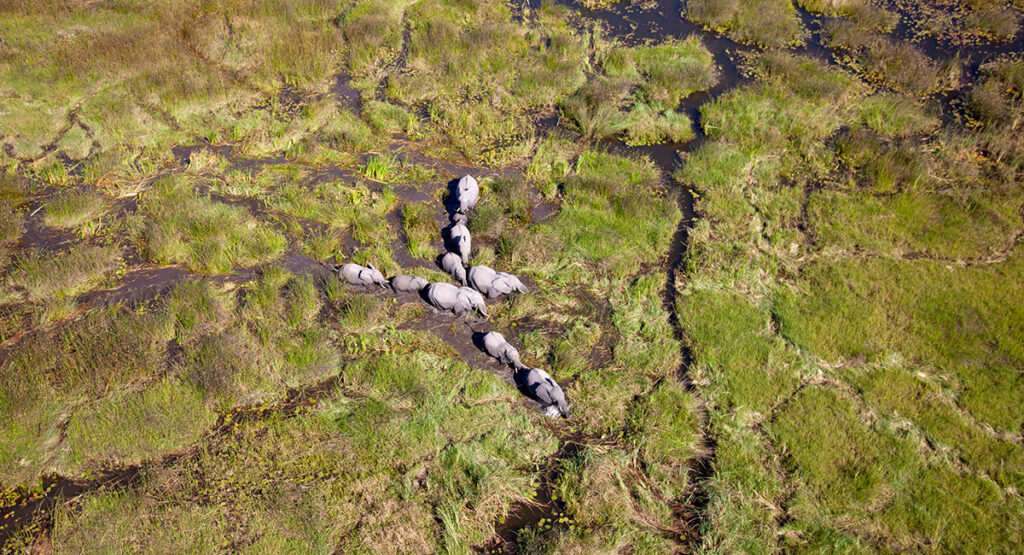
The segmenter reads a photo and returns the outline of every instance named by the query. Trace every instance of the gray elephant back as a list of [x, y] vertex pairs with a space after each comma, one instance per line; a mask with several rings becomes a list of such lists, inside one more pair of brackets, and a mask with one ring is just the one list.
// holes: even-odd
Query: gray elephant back
[[441, 258], [441, 265], [442, 269], [457, 279], [463, 284], [467, 284], [466, 275], [466, 271], [458, 254], [452, 252], [448, 252]]
[[459, 207], [458, 211], [463, 213], [475, 207], [479, 196], [479, 186], [476, 179], [469, 175], [461, 177], [456, 188], [458, 199]]
[[456, 306], [459, 296], [459, 289], [451, 284], [437, 282], [430, 284], [427, 288], [427, 296], [430, 303], [439, 308], [450, 310]]
[[468, 274], [468, 283], [483, 294], [488, 294], [490, 290], [490, 285], [496, 274], [494, 270], [487, 266], [483, 265], [478, 265], [470, 268]]

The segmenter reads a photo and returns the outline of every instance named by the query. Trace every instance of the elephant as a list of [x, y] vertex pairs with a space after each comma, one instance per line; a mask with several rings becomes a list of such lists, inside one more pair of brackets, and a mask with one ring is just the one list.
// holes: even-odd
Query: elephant
[[453, 212], [450, 216], [450, 220], [453, 225], [457, 224], [468, 225], [468, 217], [465, 213], [457, 212]]
[[452, 248], [452, 251], [460, 255], [461, 261], [464, 266], [468, 265], [471, 248], [471, 236], [469, 230], [464, 224], [459, 223], [451, 226], [449, 230], [449, 243]]
[[478, 291], [466, 286], [458, 288], [460, 296], [466, 298], [472, 308], [476, 309], [485, 317], [489, 318], [489, 315], [486, 310], [486, 304], [483, 296]]
[[525, 390], [542, 405], [547, 415], [553, 417], [561, 416], [567, 418], [571, 417], [563, 389], [544, 371], [537, 368], [524, 368], [516, 372], [514, 377], [517, 385]]
[[457, 211], [464, 214], [476, 206], [479, 195], [479, 186], [476, 180], [471, 175], [466, 175], [459, 179], [456, 190], [456, 200], [459, 206]]
[[461, 259], [456, 253], [451, 252], [447, 252], [441, 257], [440, 264], [441, 268], [446, 272], [450, 274], [458, 280], [463, 285], [467, 285], [466, 270], [462, 264]]
[[524, 292], [528, 290], [517, 277], [503, 272], [496, 272], [488, 266], [480, 265], [471, 267], [468, 273], [468, 281], [470, 285], [482, 293], [493, 299], [503, 294], [510, 294], [514, 292]]
[[461, 314], [469, 309], [469, 302], [460, 297], [459, 288], [453, 285], [445, 283], [438, 282], [427, 285], [426, 292], [427, 298], [431, 305], [444, 310], [451, 310], [457, 314]]
[[493, 269], [484, 265], [477, 265], [470, 268], [468, 272], [468, 284], [475, 288], [479, 292], [493, 299], [498, 294], [491, 294], [492, 289], [491, 285], [497, 275]]
[[417, 292], [425, 288], [429, 285], [429, 281], [424, 278], [405, 275], [401, 275], [391, 278], [391, 286], [394, 291], [399, 292]]
[[525, 368], [520, 359], [520, 356], [517, 349], [507, 342], [503, 335], [498, 332], [490, 331], [485, 334], [482, 339], [485, 351], [491, 356], [496, 358], [500, 361], [516, 369], [520, 369]]
[[430, 284], [426, 289], [426, 296], [430, 304], [443, 310], [449, 310], [457, 315], [461, 315], [470, 312], [475, 308], [479, 310], [487, 317], [486, 311], [475, 304], [471, 298], [464, 294], [462, 290], [450, 284], [437, 282]]
[[347, 263], [338, 268], [338, 275], [350, 284], [366, 286], [374, 284], [385, 287], [387, 283], [382, 273], [375, 268], [371, 263], [364, 267], [360, 265], [352, 263]]
[[510, 294], [516, 292], [526, 292], [527, 288], [522, 283], [516, 276], [502, 272], [497, 272], [495, 279], [491, 282], [491, 290], [495, 297], [500, 294]]

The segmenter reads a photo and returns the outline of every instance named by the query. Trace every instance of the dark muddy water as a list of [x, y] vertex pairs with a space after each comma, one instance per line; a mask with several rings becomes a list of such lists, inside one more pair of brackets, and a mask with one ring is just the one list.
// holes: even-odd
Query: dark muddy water
[[88, 492], [102, 488], [111, 489], [127, 487], [136, 482], [140, 474], [139, 465], [102, 472], [97, 478], [86, 480], [74, 480], [54, 475], [41, 477], [36, 488], [19, 488], [12, 503], [0, 509], [0, 545], [6, 548], [9, 540], [26, 526], [35, 523], [41, 531], [52, 527], [53, 513], [58, 505]]

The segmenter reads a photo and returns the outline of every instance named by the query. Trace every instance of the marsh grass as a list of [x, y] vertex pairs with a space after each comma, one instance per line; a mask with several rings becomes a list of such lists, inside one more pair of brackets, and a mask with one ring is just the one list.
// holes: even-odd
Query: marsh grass
[[880, 95], [869, 97], [862, 102], [859, 108], [859, 115], [862, 122], [878, 134], [889, 137], [904, 137], [929, 132], [935, 130], [939, 124], [938, 118], [919, 103], [905, 97], [896, 95]]
[[943, 68], [930, 60], [921, 50], [909, 43], [895, 42], [847, 20], [836, 20], [823, 26], [823, 37], [831, 47], [838, 49], [849, 54], [856, 64], [856, 68], [864, 72], [869, 79], [900, 91], [918, 95], [928, 94], [946, 86], [957, 69], [952, 67]]
[[630, 123], [626, 132], [625, 143], [630, 146], [640, 146], [658, 144], [663, 142], [682, 143], [691, 140], [695, 135], [692, 127], [692, 123], [687, 115], [673, 111], [658, 113], [645, 104], [636, 104], [629, 114]]
[[637, 92], [637, 99], [655, 109], [664, 110], [674, 109], [682, 99], [694, 92], [711, 88], [718, 81], [718, 72], [711, 54], [703, 45], [696, 34], [682, 40], [672, 40], [651, 45], [634, 47], [628, 50], [628, 56], [641, 78]]
[[392, 181], [398, 176], [400, 163], [395, 155], [372, 155], [367, 160], [361, 171], [364, 176], [372, 180], [383, 182], [388, 182]]
[[1024, 104], [1024, 96], [1021, 92], [1024, 88], [1024, 61], [1005, 60], [1000, 62], [994, 62], [983, 66], [984, 77], [969, 92], [965, 110], [967, 117], [980, 126], [981, 132], [979, 139], [986, 148], [991, 150], [996, 158], [1001, 160], [1007, 157], [1019, 157], [1022, 150], [1020, 146], [1022, 133], [1014, 114], [1019, 114]]
[[629, 126], [626, 115], [622, 111], [627, 105], [629, 96], [630, 84], [624, 81], [599, 79], [591, 82], [568, 98], [560, 106], [560, 119], [564, 119], [574, 131], [587, 140], [597, 140], [620, 133]]
[[667, 512], [658, 508], [647, 490], [639, 482], [639, 477], [628, 469], [628, 456], [623, 452], [597, 447], [587, 447], [573, 458], [563, 463], [563, 472], [556, 485], [559, 499], [565, 499], [568, 532], [562, 535], [563, 549], [591, 550], [600, 545], [618, 547], [630, 545], [653, 552], [671, 551], [671, 540], [656, 532], [656, 525], [668, 525], [672, 518]]
[[[78, 126], [59, 143], [59, 152], [28, 173], [33, 191], [94, 186], [116, 197], [139, 195], [139, 212], [104, 228], [104, 238], [125, 229], [147, 260], [212, 273], [252, 265], [256, 279], [188, 280], [157, 299], [123, 307], [78, 308], [75, 297], [116, 275], [117, 253], [105, 264], [100, 251], [25, 253], [7, 275], [0, 324], [3, 339], [34, 322], [50, 324], [6, 346], [0, 373], [0, 482], [25, 485], [50, 472], [81, 478], [104, 466], [143, 462], [143, 474], [130, 488], [94, 490], [57, 509], [50, 541], [55, 551], [309, 551], [460, 552], [481, 547], [513, 504], [527, 501], [555, 463], [557, 498], [569, 510], [517, 537], [523, 552], [678, 551], [679, 509], [695, 502], [687, 466], [708, 439], [715, 447], [703, 545], [684, 548], [728, 552], [906, 549], [923, 546], [946, 551], [1000, 551], [1020, 544], [1021, 478], [1019, 346], [1020, 250], [1011, 240], [1021, 227], [1018, 175], [1022, 70], [1012, 59], [988, 63], [964, 102], [970, 128], [939, 128], [932, 107], [916, 98], [955, 78], [951, 70], [887, 44], [893, 15], [868, 3], [803, 3], [852, 20], [843, 62], [891, 91], [876, 94], [849, 73], [789, 52], [765, 51], [744, 59], [750, 80], [701, 108], [705, 144], [685, 157], [674, 178], [695, 190], [697, 213], [677, 283], [666, 284], [664, 262], [681, 217], [673, 187], [650, 160], [601, 152], [587, 143], [606, 136], [646, 144], [685, 139], [690, 122], [675, 110], [681, 99], [716, 82], [712, 58], [695, 37], [630, 47], [609, 42], [562, 6], [544, 5], [521, 19], [502, 3], [370, 0], [342, 6], [320, 2], [150, 6], [10, 4], [0, 22], [10, 64], [0, 63], [0, 80], [13, 92], [0, 120], [18, 156], [32, 155], [55, 137], [73, 100], [100, 147], [77, 171], [53, 160], [76, 160], [94, 145]], [[440, 182], [431, 169], [377, 153], [392, 132], [410, 133], [427, 152], [493, 164], [523, 163], [527, 177], [487, 180], [471, 225], [480, 242], [474, 260], [528, 277], [538, 287], [493, 307], [494, 325], [567, 388], [574, 419], [556, 423], [534, 413], [510, 384], [467, 364], [435, 334], [411, 330], [426, 314], [422, 304], [345, 286], [333, 273], [318, 282], [268, 263], [284, 250], [284, 236], [319, 260], [337, 254], [344, 233], [359, 243], [345, 257], [395, 273], [393, 218], [399, 199], [390, 189], [359, 180]], [[726, 2], [687, 2], [690, 16], [748, 42], [781, 47], [802, 33], [789, 2]], [[230, 169], [223, 158], [200, 153], [184, 176], [154, 179], [180, 170], [169, 147], [199, 138], [254, 158], [285, 156]], [[0, 241], [12, 245], [23, 229], [22, 177], [0, 172]], [[340, 66], [348, 66], [363, 99], [361, 116], [339, 109], [327, 91]], [[437, 240], [428, 205], [409, 204], [401, 214], [407, 237]], [[288, 412], [275, 409], [290, 389], [331, 382]], [[532, 223], [533, 185], [559, 209], [544, 223]], [[686, 369], [668, 310], [674, 310], [693, 358]], [[324, 181], [327, 165], [362, 174], [355, 182]], [[562, 126], [539, 137], [534, 124], [557, 111]], [[264, 207], [205, 196], [206, 184], [215, 194], [257, 198]], [[677, 288], [676, 306], [665, 307], [665, 286]], [[685, 370], [694, 390], [676, 379]]]
[[[155, 374], [160, 368], [171, 329], [166, 320], [156, 315], [129, 312], [116, 306], [89, 313], [63, 327], [33, 335], [14, 349], [0, 371], [4, 394], [0, 401], [0, 419], [5, 440], [0, 451], [0, 467], [6, 480], [22, 482], [40, 474], [46, 469], [59, 470], [64, 463], [61, 459], [54, 460], [54, 439], [69, 408], [87, 399], [94, 399]], [[82, 465], [74, 465], [77, 472]]]
[[440, 228], [434, 217], [433, 203], [428, 202], [406, 204], [402, 210], [402, 217], [403, 229], [408, 242], [409, 254], [414, 257], [429, 260], [436, 258], [438, 252], [436, 244], [441, 235]]
[[[751, 63], [756, 84], [732, 91], [703, 107], [701, 121], [710, 140], [685, 158], [675, 177], [698, 188], [695, 208], [702, 217], [689, 234], [687, 278], [675, 307], [694, 359], [689, 371], [702, 386], [717, 444], [709, 510], [714, 526], [705, 538], [712, 550], [756, 551], [780, 545], [777, 534], [784, 529], [783, 549], [876, 549], [880, 544], [899, 545], [918, 535], [954, 550], [1014, 543], [1015, 533], [997, 532], [1000, 510], [1019, 515], [1017, 502], [992, 494], [1020, 480], [1019, 452], [997, 434], [1020, 425], [1006, 408], [1016, 403], [1015, 347], [1002, 351], [1008, 322], [1017, 317], [1004, 295], [1017, 295], [1014, 285], [996, 289], [994, 275], [1014, 275], [1020, 263], [1016, 249], [995, 265], [961, 265], [951, 260], [980, 260], [1006, 246], [1006, 238], [1020, 229], [1019, 195], [1002, 187], [997, 161], [988, 177], [971, 161], [983, 143], [973, 130], [942, 128], [930, 108], [915, 98], [923, 88], [872, 95], [845, 74], [791, 54], [766, 53]], [[965, 472], [957, 493], [977, 500], [977, 512], [939, 493], [938, 479], [950, 472]], [[918, 502], [938, 507], [960, 523], [940, 537], [927, 528], [936, 521], [911, 508]], [[791, 499], [789, 523], [781, 529], [763, 499]], [[992, 105], [1013, 101], [1013, 94], [993, 85]], [[877, 514], [864, 508], [885, 502], [887, 509]], [[948, 186], [969, 181], [979, 188]], [[866, 529], [879, 536], [865, 541]], [[994, 457], [1007, 463], [996, 470]]]
[[402, 133], [410, 135], [416, 131], [419, 123], [415, 115], [405, 108], [401, 106], [385, 102], [371, 101], [364, 104], [361, 112], [368, 122], [377, 130]]
[[577, 30], [566, 23], [565, 15], [558, 9], [541, 8], [531, 30], [513, 21], [508, 6], [473, 5], [473, 18], [464, 18], [454, 6], [438, 1], [418, 2], [406, 11], [404, 23], [409, 30], [403, 71], [387, 81], [387, 100], [401, 106], [426, 108], [431, 129], [423, 135], [431, 142], [444, 143], [471, 160], [504, 163], [528, 156], [533, 141], [532, 126], [523, 116], [553, 106], [583, 83], [587, 46]]
[[333, 258], [340, 259], [344, 257], [342, 245], [342, 236], [335, 230], [329, 229], [309, 231], [303, 234], [301, 248], [307, 255], [317, 260], [325, 261]]
[[134, 237], [145, 256], [157, 264], [180, 263], [195, 271], [206, 273], [224, 273], [238, 266], [247, 266], [276, 257], [285, 247], [285, 238], [265, 225], [257, 222], [245, 208], [220, 203], [197, 193], [189, 179], [181, 177], [167, 177], [157, 181], [144, 193], [139, 203], [140, 217], [132, 222]]
[[53, 298], [70, 297], [98, 286], [118, 268], [121, 255], [118, 245], [100, 246], [81, 244], [59, 253], [33, 252], [25, 255], [15, 260], [13, 269], [7, 280], [7, 286], [24, 292], [28, 300], [35, 302], [43, 302]]
[[557, 195], [558, 186], [569, 173], [573, 166], [573, 162], [580, 149], [579, 144], [568, 136], [568, 133], [556, 128], [546, 136], [538, 146], [525, 172], [525, 177], [529, 180], [538, 184], [540, 191], [545, 198], [550, 200]]
[[395, 269], [390, 248], [394, 233], [386, 217], [398, 204], [398, 197], [387, 185], [378, 191], [372, 191], [364, 184], [347, 184], [336, 180], [311, 185], [295, 180], [285, 179], [268, 191], [262, 200], [267, 206], [291, 216], [317, 221], [327, 226], [322, 235], [315, 234], [304, 238], [307, 242], [311, 239], [329, 241], [328, 237], [344, 231], [348, 233], [362, 245], [360, 251], [352, 254], [364, 262], [368, 261], [390, 270]]
[[585, 279], [595, 276], [626, 276], [637, 270], [643, 263], [653, 263], [661, 253], [666, 251], [679, 215], [678, 208], [662, 186], [660, 173], [650, 161], [591, 151], [583, 154], [577, 159], [575, 171], [565, 182], [563, 206], [556, 218], [532, 229], [526, 237], [510, 240], [506, 248], [511, 259], [558, 283]]
[[141, 392], [130, 391], [113, 395], [76, 412], [69, 422], [66, 462], [70, 467], [80, 467], [100, 461], [116, 460], [124, 464], [136, 464], [159, 454], [186, 447], [214, 424], [215, 415], [209, 406], [203, 404], [200, 391], [172, 379], [165, 379]]
[[716, 31], [725, 32], [739, 41], [769, 48], [779, 48], [800, 43], [803, 39], [804, 30], [792, 3], [784, 0], [761, 0], [753, 2], [743, 2], [736, 0], [688, 0], [685, 7], [687, 17], [696, 22]]
[[23, 216], [10, 204], [6, 202], [0, 202], [0, 244], [7, 245], [20, 237], [23, 230]]
[[[18, 64], [4, 64], [0, 73], [21, 99], [40, 98], [38, 105], [22, 100], [11, 103], [1, 125], [23, 138], [15, 145], [20, 155], [32, 156], [53, 139], [73, 106], [80, 121], [89, 126], [101, 151], [113, 151], [123, 144], [138, 143], [169, 146], [178, 141], [177, 128], [191, 126], [226, 104], [251, 101], [255, 82], [271, 90], [286, 84], [317, 88], [340, 62], [337, 46], [342, 34], [330, 21], [329, 11], [315, 2], [294, 6], [287, 17], [267, 3], [257, 8], [221, 5], [216, 17], [188, 5], [163, 4], [143, 13], [125, 5], [112, 7], [80, 6], [68, 10], [60, 1], [13, 5], [5, 17], [5, 33]], [[71, 159], [80, 159], [87, 138], [77, 125], [59, 147]], [[208, 127], [195, 135], [208, 137]]]
[[[346, 376], [347, 387], [363, 393], [353, 398], [340, 389], [332, 391], [309, 410], [290, 418], [278, 416], [233, 423], [218, 448], [201, 448], [197, 455], [154, 469], [140, 487], [122, 492], [97, 491], [88, 495], [80, 510], [59, 513], [53, 539], [62, 549], [85, 545], [89, 531], [99, 526], [119, 532], [111, 547], [127, 538], [174, 549], [218, 545], [233, 541], [252, 541], [256, 549], [335, 548], [341, 531], [354, 525], [362, 515], [374, 514], [374, 521], [340, 540], [343, 550], [386, 544], [398, 550], [419, 552], [443, 548], [458, 549], [481, 543], [491, 535], [491, 525], [512, 503], [529, 497], [535, 487], [526, 468], [540, 464], [556, 444], [550, 433], [504, 403], [475, 406], [504, 389], [496, 379], [436, 353], [442, 350], [437, 340], [414, 333], [395, 344], [418, 346], [418, 352], [374, 355], [353, 364]], [[194, 504], [173, 494], [181, 489], [200, 493], [218, 509], [196, 509]], [[489, 422], [497, 410], [506, 424], [491, 434], [478, 435], [478, 427]], [[424, 473], [422, 482], [408, 483], [401, 461], [418, 461], [407, 470]], [[458, 384], [454, 392], [442, 387], [443, 383]], [[465, 403], [445, 402], [450, 394]], [[226, 525], [229, 512], [233, 521], [245, 526]], [[247, 531], [259, 527], [258, 537]]]
[[907, 253], [954, 259], [978, 259], [1002, 247], [1004, 240], [1022, 225], [1020, 216], [1013, 211], [1014, 200], [994, 196], [973, 194], [964, 204], [944, 194], [910, 192], [879, 196], [864, 192], [845, 193], [824, 191], [813, 195], [808, 199], [807, 214], [816, 234], [817, 248], [826, 249], [864, 250], [894, 254]]
[[47, 225], [64, 228], [77, 228], [92, 221], [103, 213], [107, 199], [98, 191], [83, 190], [85, 191], [69, 191], [46, 204], [43, 220]]
[[531, 203], [527, 182], [518, 178], [499, 177], [486, 180], [482, 187], [481, 199], [469, 222], [469, 228], [474, 237], [482, 240], [478, 244], [483, 246], [494, 242], [500, 247], [503, 237], [511, 237], [518, 227], [520, 229], [532, 223]]

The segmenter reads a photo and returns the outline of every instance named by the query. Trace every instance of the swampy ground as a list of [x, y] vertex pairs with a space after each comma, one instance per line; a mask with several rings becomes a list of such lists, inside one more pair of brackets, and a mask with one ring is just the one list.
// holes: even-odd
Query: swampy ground
[[[12, 1], [0, 2], [0, 536], [5, 552], [554, 552], [1012, 551], [1024, 542], [1024, 174], [1024, 73], [1020, 1], [718, 0], [553, 3], [464, 0]], [[470, 217], [474, 261], [522, 276], [530, 292], [491, 303], [489, 321], [437, 313], [415, 296], [343, 286], [324, 263], [346, 260], [446, 281], [436, 265], [448, 183], [467, 172], [482, 180], [481, 203]], [[474, 346], [475, 332], [498, 329], [518, 347], [525, 363], [547, 369], [567, 392], [573, 418], [551, 420], [516, 389], [507, 371]]]

